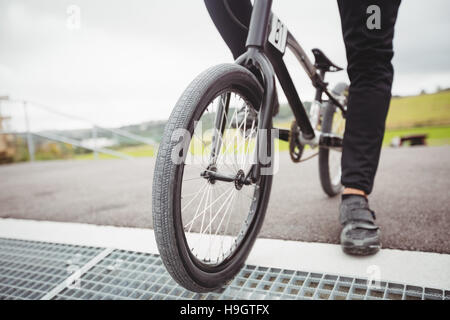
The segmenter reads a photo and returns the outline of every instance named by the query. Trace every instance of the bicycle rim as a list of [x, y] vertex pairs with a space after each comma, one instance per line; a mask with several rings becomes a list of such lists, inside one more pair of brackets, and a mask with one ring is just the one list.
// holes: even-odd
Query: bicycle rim
[[[186, 242], [194, 261], [199, 267], [209, 268], [218, 266], [225, 263], [232, 258], [245, 238], [253, 223], [258, 202], [260, 187], [259, 183], [248, 185], [242, 183], [242, 178], [247, 175], [256, 159], [255, 155], [258, 136], [257, 118], [258, 114], [253, 106], [238, 92], [228, 90], [218, 94], [206, 107], [196, 122], [191, 138], [183, 167], [181, 191], [181, 219]], [[209, 174], [218, 174], [228, 177], [234, 177], [235, 181], [223, 181], [212, 178], [205, 178]]]

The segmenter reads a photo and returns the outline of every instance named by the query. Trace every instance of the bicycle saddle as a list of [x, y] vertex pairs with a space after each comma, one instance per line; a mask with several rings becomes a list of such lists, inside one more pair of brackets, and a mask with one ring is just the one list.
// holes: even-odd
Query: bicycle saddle
[[315, 67], [320, 70], [327, 72], [335, 72], [343, 70], [344, 69], [331, 62], [331, 61], [320, 49], [314, 48], [312, 51], [314, 55], [315, 59]]

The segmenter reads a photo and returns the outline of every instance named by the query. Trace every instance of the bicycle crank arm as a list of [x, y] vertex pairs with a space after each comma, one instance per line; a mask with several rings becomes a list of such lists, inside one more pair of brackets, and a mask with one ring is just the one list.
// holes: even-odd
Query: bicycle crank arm
[[314, 148], [316, 147], [329, 148], [341, 150], [343, 145], [343, 138], [340, 136], [330, 133], [315, 132], [317, 133], [313, 139], [305, 139], [302, 133], [299, 134], [299, 139], [302, 145], [308, 145]]

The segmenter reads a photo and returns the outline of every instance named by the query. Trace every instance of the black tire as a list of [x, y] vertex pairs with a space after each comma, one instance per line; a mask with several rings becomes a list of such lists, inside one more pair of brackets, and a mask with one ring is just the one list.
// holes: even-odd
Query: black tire
[[[333, 197], [341, 193], [343, 187], [339, 179], [333, 178], [332, 176], [330, 167], [331, 163], [330, 149], [326, 148], [319, 148], [319, 173], [321, 184], [323, 190], [329, 197]], [[329, 102], [323, 107], [322, 126], [322, 133], [333, 133], [333, 121], [335, 117], [336, 113], [339, 110], [333, 103]], [[348, 85], [344, 83], [338, 83], [332, 91], [334, 94], [340, 96], [345, 95], [348, 91]], [[338, 164], [340, 167], [340, 159]]]
[[252, 218], [248, 225], [245, 235], [239, 241], [234, 253], [218, 265], [207, 265], [192, 255], [186, 239], [182, 218], [181, 205], [181, 187], [184, 168], [184, 164], [174, 164], [171, 158], [172, 151], [176, 144], [171, 138], [174, 130], [182, 128], [192, 133], [194, 129], [194, 123], [202, 114], [212, 100], [217, 96], [228, 90], [239, 93], [243, 97], [252, 105], [259, 108], [263, 94], [262, 87], [254, 75], [246, 69], [236, 64], [224, 64], [210, 68], [198, 76], [186, 89], [177, 103], [165, 128], [163, 137], [158, 152], [154, 174], [152, 202], [153, 210], [153, 220], [156, 239], [161, 258], [170, 275], [182, 286], [192, 291], [199, 292], [211, 291], [220, 287], [232, 278], [242, 267], [252, 247], [263, 222], [269, 199], [272, 181], [272, 176], [262, 176], [257, 187], [260, 193], [251, 200], [255, 203]]

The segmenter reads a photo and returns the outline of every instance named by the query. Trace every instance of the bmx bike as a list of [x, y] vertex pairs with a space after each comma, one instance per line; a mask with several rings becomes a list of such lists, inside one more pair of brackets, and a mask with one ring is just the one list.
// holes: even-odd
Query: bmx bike
[[[262, 226], [270, 196], [274, 170], [275, 154], [275, 138], [289, 142], [289, 152], [293, 162], [301, 162], [305, 146], [318, 151], [320, 180], [323, 189], [330, 197], [339, 194], [342, 190], [340, 165], [346, 110], [348, 85], [340, 83], [330, 90], [325, 80], [325, 73], [343, 70], [328, 59], [318, 48], [312, 50], [316, 62], [311, 62], [303, 49], [288, 30], [284, 23], [271, 12], [272, 0], [255, 0], [249, 27], [245, 53], [232, 64], [223, 64], [210, 68], [198, 76], [187, 88], [178, 101], [165, 128], [155, 164], [152, 201], [154, 230], [159, 251], [163, 262], [170, 275], [182, 286], [192, 291], [201, 292], [211, 291], [227, 283], [242, 267]], [[291, 50], [310, 79], [317, 92], [308, 112], [299, 97], [283, 59], [286, 49]], [[274, 104], [276, 77], [284, 92], [295, 119], [290, 130], [273, 128]]]

